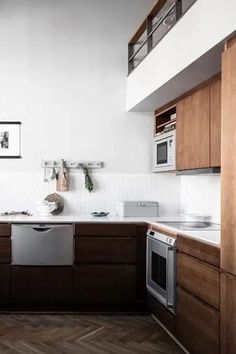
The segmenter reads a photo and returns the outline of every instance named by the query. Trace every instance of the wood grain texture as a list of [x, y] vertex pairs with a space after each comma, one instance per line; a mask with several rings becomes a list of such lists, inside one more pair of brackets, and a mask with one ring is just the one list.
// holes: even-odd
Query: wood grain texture
[[6, 263], [10, 263], [11, 261], [11, 241], [9, 237], [0, 236], [0, 263], [2, 264]]
[[137, 228], [137, 224], [127, 223], [128, 224], [120, 223], [78, 223], [80, 224], [75, 224], [75, 235], [79, 237], [82, 236], [82, 237], [87, 236], [105, 236], [103, 237], [119, 236], [123, 237], [124, 236], [133, 237], [131, 236], [136, 236]]
[[80, 265], [75, 267], [75, 277], [74, 286], [75, 296], [74, 294], [75, 303], [94, 304], [100, 303], [101, 304], [110, 304], [131, 303], [135, 301], [136, 295], [136, 265], [108, 265]]
[[220, 166], [221, 164], [221, 77], [218, 77], [217, 79], [210, 84], [211, 107], [210, 122], [210, 165], [211, 167]]
[[231, 276], [223, 272], [221, 275], [221, 354], [235, 354], [236, 352], [236, 304], [236, 277]]
[[209, 159], [209, 145], [210, 123], [210, 91], [209, 86], [206, 86], [178, 102], [176, 106], [177, 117], [176, 126], [176, 166], [177, 170], [193, 169], [200, 168], [209, 167], [210, 162]]
[[11, 292], [12, 304], [41, 306], [52, 308], [65, 304], [72, 304], [73, 298], [73, 267], [68, 266], [56, 267], [52, 266], [48, 267], [44, 266], [40, 267], [36, 266], [12, 266], [11, 271]]
[[218, 267], [220, 266], [220, 248], [217, 247], [212, 245], [207, 244], [203, 242], [179, 235], [178, 234], [177, 241], [177, 247], [179, 251], [180, 251], [196, 258], [212, 265]]
[[9, 303], [10, 301], [10, 265], [0, 265], [0, 305], [5, 305]]
[[122, 315], [105, 316], [101, 315], [94, 316], [90, 315], [22, 315], [0, 315], [0, 354], [79, 354], [154, 354], [182, 354], [183, 352], [177, 345], [151, 317], [152, 316]]
[[11, 225], [9, 224], [0, 224], [0, 236], [2, 237], [7, 236], [5, 237], [10, 237], [11, 235]]
[[189, 350], [191, 354], [219, 354], [219, 337], [220, 333], [219, 326], [219, 314], [211, 308], [205, 305], [183, 290], [178, 287], [177, 294], [177, 337], [184, 346]]
[[76, 263], [111, 263], [136, 263], [136, 238], [122, 237], [104, 237], [100, 236], [96, 237], [88, 236], [90, 237], [75, 237], [75, 259]]
[[236, 275], [236, 153], [236, 121], [235, 117], [236, 107], [236, 45], [234, 44], [223, 53], [222, 62], [222, 116], [221, 155], [222, 159], [221, 164], [221, 268], [227, 272]]
[[220, 273], [218, 269], [212, 267], [207, 264], [197, 260], [194, 258], [189, 256], [182, 253], [178, 253], [177, 258], [177, 281], [179, 285], [192, 293], [218, 310], [219, 310], [220, 294]]
[[167, 309], [156, 299], [150, 294], [148, 292], [148, 307], [151, 313], [154, 314], [159, 321], [173, 334], [175, 335], [176, 333], [176, 316], [174, 315]]

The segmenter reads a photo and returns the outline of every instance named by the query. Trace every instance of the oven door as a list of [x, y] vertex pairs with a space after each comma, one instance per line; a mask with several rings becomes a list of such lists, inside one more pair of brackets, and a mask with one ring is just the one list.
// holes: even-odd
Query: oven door
[[176, 291], [176, 253], [175, 248], [168, 245], [149, 236], [147, 238], [147, 266], [146, 283], [148, 291], [164, 305], [170, 309], [174, 312], [175, 305]]

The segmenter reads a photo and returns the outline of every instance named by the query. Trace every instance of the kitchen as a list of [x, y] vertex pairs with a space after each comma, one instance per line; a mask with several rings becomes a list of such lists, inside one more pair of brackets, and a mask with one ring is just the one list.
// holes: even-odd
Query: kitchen
[[[175, 42], [180, 31], [188, 26], [188, 39], [180, 38], [185, 47], [190, 35], [202, 37], [204, 17], [199, 20], [198, 32], [191, 32], [191, 19], [204, 10], [203, 0], [183, 1], [180, 14], [179, 2], [131, 0], [127, 1], [79, 0], [51, 2], [47, 0], [0, 0], [0, 41], [2, 49], [0, 71], [0, 107], [2, 135], [0, 187], [1, 203], [0, 230], [0, 289], [1, 319], [0, 353], [117, 353], [156, 353], [235, 353], [236, 344], [233, 334], [234, 319], [229, 323], [229, 313], [234, 311], [236, 305], [229, 294], [235, 290], [234, 280], [233, 229], [234, 221], [234, 169], [229, 170], [227, 155], [234, 166], [234, 126], [231, 120], [227, 126], [222, 117], [232, 115], [235, 71], [228, 69], [234, 48], [231, 14], [236, 6], [230, 1], [226, 12], [217, 1], [214, 12], [227, 14], [227, 25], [206, 37], [215, 42], [201, 47], [201, 41], [182, 56], [175, 53], [175, 66], [171, 66], [172, 55], [158, 63], [157, 51], [161, 55], [173, 47], [167, 41]], [[145, 17], [149, 19], [150, 8], [157, 25], [161, 16], [166, 15], [160, 28], [161, 39], [151, 34], [152, 41], [133, 37]], [[135, 52], [142, 41], [149, 44], [148, 55], [140, 50], [136, 59]], [[156, 250], [156, 243], [161, 246], [161, 259]], [[156, 59], [155, 70], [147, 67]], [[169, 136], [174, 136], [175, 149], [170, 141]], [[160, 141], [165, 147], [157, 152]], [[222, 67], [221, 56], [224, 51], [225, 58]], [[163, 171], [167, 159], [171, 164]], [[168, 134], [168, 145], [162, 138]], [[129, 55], [127, 59], [127, 43], [129, 43]], [[210, 20], [217, 21], [216, 15]], [[99, 212], [110, 213], [103, 216]]]

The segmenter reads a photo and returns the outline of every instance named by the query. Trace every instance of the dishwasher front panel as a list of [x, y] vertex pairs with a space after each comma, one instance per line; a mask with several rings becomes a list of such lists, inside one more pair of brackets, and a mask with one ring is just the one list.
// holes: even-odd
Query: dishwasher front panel
[[52, 265], [56, 266], [63, 265], [73, 265], [73, 225], [69, 224], [67, 225], [63, 224], [59, 225], [43, 224], [34, 225], [30, 224], [12, 224], [12, 239], [11, 243], [12, 251], [12, 265], [23, 265], [48, 266]]

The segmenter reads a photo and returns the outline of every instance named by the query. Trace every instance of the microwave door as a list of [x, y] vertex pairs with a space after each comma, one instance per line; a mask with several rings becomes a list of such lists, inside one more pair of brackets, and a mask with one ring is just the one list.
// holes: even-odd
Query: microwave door
[[156, 144], [156, 165], [158, 166], [162, 165], [166, 165], [168, 162], [168, 141], [164, 141]]

